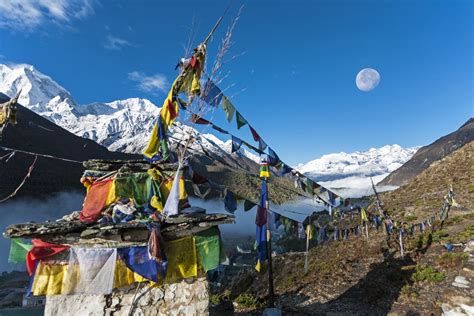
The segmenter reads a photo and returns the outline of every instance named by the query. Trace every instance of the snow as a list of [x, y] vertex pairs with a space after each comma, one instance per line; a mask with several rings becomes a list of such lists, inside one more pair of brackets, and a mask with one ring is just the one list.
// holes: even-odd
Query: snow
[[[352, 153], [348, 153], [342, 152], [325, 155], [320, 158], [311, 161], [305, 164], [299, 164], [296, 168], [301, 172], [317, 181], [322, 185], [333, 189], [338, 192], [343, 196], [358, 197], [373, 193], [371, 186], [370, 176], [373, 178], [374, 183], [378, 183], [392, 172], [400, 167], [413, 156], [420, 147], [403, 148], [396, 144], [392, 145], [387, 145], [380, 148], [371, 148], [366, 151], [359, 151]], [[392, 186], [390, 187], [377, 187], [379, 191], [390, 190], [397, 188]]]

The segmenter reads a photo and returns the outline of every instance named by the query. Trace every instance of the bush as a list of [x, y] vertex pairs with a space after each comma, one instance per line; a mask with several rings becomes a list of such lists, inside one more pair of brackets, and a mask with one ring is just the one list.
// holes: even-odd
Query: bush
[[412, 281], [416, 282], [423, 281], [433, 282], [435, 283], [442, 282], [445, 278], [445, 277], [444, 273], [438, 271], [432, 267], [431, 266], [427, 266], [417, 265], [416, 270], [412, 275], [411, 277]]
[[238, 297], [233, 301], [236, 303], [241, 306], [245, 308], [260, 308], [265, 307], [265, 303], [262, 300], [251, 294], [245, 293], [238, 295]]

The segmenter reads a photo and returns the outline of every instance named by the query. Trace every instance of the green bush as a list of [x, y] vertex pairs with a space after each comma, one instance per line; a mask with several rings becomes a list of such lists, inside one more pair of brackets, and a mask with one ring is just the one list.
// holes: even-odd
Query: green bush
[[241, 306], [245, 308], [261, 308], [265, 306], [265, 304], [262, 300], [251, 294], [245, 293], [238, 295], [238, 297], [233, 301], [236, 303]]
[[431, 266], [417, 265], [416, 270], [412, 275], [411, 277], [412, 281], [416, 282], [423, 281], [433, 282], [435, 283], [442, 282], [445, 278], [445, 274], [441, 272], [438, 271], [432, 267]]
[[448, 253], [445, 253], [438, 257], [438, 262], [441, 266], [448, 267], [456, 267], [464, 263], [468, 260], [469, 256], [467, 253], [461, 252], [452, 252]]

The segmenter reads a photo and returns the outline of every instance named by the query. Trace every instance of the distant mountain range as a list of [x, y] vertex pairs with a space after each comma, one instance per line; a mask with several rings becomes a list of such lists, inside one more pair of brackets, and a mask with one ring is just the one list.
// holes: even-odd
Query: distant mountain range
[[[370, 177], [373, 177], [374, 182], [376, 183], [384, 178], [401, 166], [413, 156], [419, 147], [403, 148], [398, 145], [387, 145], [380, 148], [372, 148], [366, 151], [359, 151], [352, 153], [348, 153], [342, 152], [325, 155], [320, 158], [311, 161], [307, 163], [298, 165], [297, 169], [301, 172], [319, 182], [338, 191], [344, 196], [361, 196], [373, 193], [371, 186]], [[384, 187], [380, 190], [392, 189], [394, 187]]]
[[[11, 97], [21, 90], [19, 103], [34, 112], [80, 137], [94, 141], [113, 151], [129, 153], [141, 153], [145, 147], [160, 108], [147, 99], [133, 98], [108, 102], [98, 102], [80, 106], [68, 91], [51, 78], [31, 66], [26, 64], [11, 66], [0, 64], [0, 91]], [[364, 152], [330, 154], [304, 164], [297, 165], [297, 169], [329, 187], [339, 189], [342, 195], [364, 195], [369, 193], [370, 183], [369, 176], [374, 177], [374, 181], [379, 181], [410, 159], [418, 148], [403, 148], [397, 145], [389, 145], [377, 149], [373, 148]], [[202, 134], [190, 126], [177, 122], [172, 129], [171, 142], [175, 142], [191, 135], [200, 141], [192, 144], [190, 149], [196, 153], [209, 155], [230, 166], [239, 165], [248, 170], [254, 169], [250, 161], [258, 162], [259, 157], [242, 148], [237, 153], [231, 154], [231, 140], [224, 141], [211, 134]], [[242, 163], [237, 158], [245, 157], [251, 160]]]

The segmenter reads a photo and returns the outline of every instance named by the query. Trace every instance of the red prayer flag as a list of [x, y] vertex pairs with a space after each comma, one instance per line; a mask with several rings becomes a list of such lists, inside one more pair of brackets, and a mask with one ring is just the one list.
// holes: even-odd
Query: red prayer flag
[[105, 206], [106, 201], [114, 179], [105, 179], [107, 180], [98, 181], [94, 182], [90, 188], [86, 196], [84, 203], [83, 208], [80, 214], [80, 218], [81, 222], [92, 222], [98, 219], [100, 215], [102, 210]]
[[258, 142], [261, 139], [257, 132], [249, 125], [250, 130], [254, 139], [254, 140]]
[[53, 256], [62, 252], [70, 248], [68, 247], [70, 246], [48, 243], [38, 239], [32, 239], [33, 248], [29, 251], [28, 251], [26, 259], [26, 263], [29, 275], [31, 276], [33, 272], [35, 265], [36, 260], [45, 258]]

